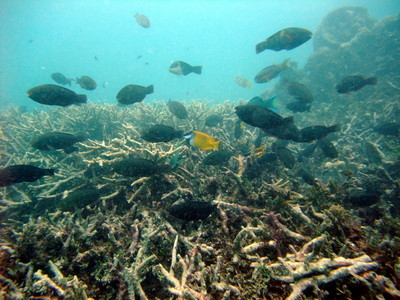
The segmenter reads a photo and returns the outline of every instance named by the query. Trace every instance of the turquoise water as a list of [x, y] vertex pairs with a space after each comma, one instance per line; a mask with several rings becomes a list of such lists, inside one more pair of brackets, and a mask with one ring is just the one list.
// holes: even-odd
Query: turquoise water
[[[400, 13], [400, 1], [392, 0], [374, 1], [281, 1], [110, 1], [67, 1], [41, 0], [37, 1], [15, 0], [2, 0], [0, 6], [0, 35], [2, 39], [0, 79], [0, 105], [12, 104], [31, 107], [39, 107], [25, 95], [27, 90], [37, 85], [53, 82], [50, 75], [56, 71], [73, 78], [88, 75], [97, 81], [98, 87], [95, 91], [85, 91], [73, 82], [72, 89], [78, 93], [87, 93], [89, 101], [115, 103], [115, 95], [125, 84], [154, 85], [155, 93], [146, 97], [146, 102], [171, 99], [178, 100], [196, 99], [218, 101], [248, 99], [273, 86], [274, 82], [259, 85], [253, 83], [252, 89], [247, 90], [234, 83], [235, 76], [242, 76], [251, 81], [259, 70], [274, 63], [280, 63], [287, 58], [297, 61], [301, 68], [313, 50], [311, 41], [291, 51], [268, 51], [255, 55], [255, 45], [277, 31], [290, 26], [302, 27], [315, 31], [324, 16], [333, 9], [347, 5], [357, 5], [367, 7], [371, 16], [378, 19]], [[169, 65], [176, 60], [182, 60], [190, 64], [203, 66], [203, 73], [179, 77], [168, 72]], [[151, 22], [151, 27], [147, 29], [139, 26], [133, 16], [138, 12], [147, 16]]]

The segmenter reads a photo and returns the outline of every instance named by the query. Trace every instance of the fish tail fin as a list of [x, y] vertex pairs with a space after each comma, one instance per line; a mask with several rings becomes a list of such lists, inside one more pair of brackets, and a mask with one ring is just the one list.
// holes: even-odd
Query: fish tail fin
[[336, 132], [341, 130], [341, 126], [340, 124], [336, 124], [329, 127], [330, 132]]
[[370, 77], [366, 79], [367, 84], [370, 85], [376, 85], [377, 83], [377, 77]]
[[219, 149], [220, 141], [216, 141], [213, 145], [213, 149], [217, 151], [219, 151]]
[[267, 49], [267, 41], [263, 41], [257, 44], [256, 45], [256, 54], [260, 53]]
[[252, 83], [251, 82], [247, 82], [246, 87], [248, 88], [246, 89], [251, 89], [252, 85]]
[[192, 72], [197, 74], [201, 74], [202, 72], [202, 66], [193, 66], [192, 68]]
[[153, 85], [149, 85], [151, 86], [146, 87], [146, 92], [145, 90], [146, 94], [151, 94], [154, 92], [154, 88]]
[[77, 100], [76, 103], [79, 104], [86, 103], [87, 101], [87, 96], [83, 94], [78, 94], [76, 100]]
[[290, 58], [288, 59], [287, 59], [281, 64], [285, 67], [283, 68], [291, 68], [292, 66], [291, 61], [290, 63]]

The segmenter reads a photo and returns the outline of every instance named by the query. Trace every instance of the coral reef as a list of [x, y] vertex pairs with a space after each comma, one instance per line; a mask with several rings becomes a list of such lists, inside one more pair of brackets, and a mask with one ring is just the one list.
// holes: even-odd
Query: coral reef
[[[338, 158], [329, 158], [319, 148], [311, 155], [301, 155], [309, 145], [294, 143], [284, 145], [295, 157], [293, 166], [273, 157], [275, 138], [260, 136], [267, 153], [256, 153], [254, 143], [259, 135], [258, 129], [245, 125], [239, 138], [233, 130], [237, 121], [233, 108], [245, 102], [241, 101], [213, 104], [198, 100], [186, 104], [188, 119], [178, 119], [172, 116], [164, 102], [140, 103], [127, 107], [103, 104], [92, 104], [27, 112], [11, 105], [0, 115], [1, 165], [30, 164], [40, 167], [56, 169], [55, 175], [30, 183], [21, 183], [0, 189], [0, 296], [5, 299], [356, 299], [398, 299], [400, 295], [400, 213], [399, 139], [380, 135], [372, 130], [372, 126], [382, 121], [397, 121], [400, 111], [399, 96], [391, 92], [400, 86], [389, 64], [393, 56], [363, 64], [367, 54], [361, 46], [368, 34], [382, 38], [382, 44], [396, 29], [397, 16], [375, 23], [362, 8], [343, 8], [327, 16], [315, 34], [316, 51], [304, 69], [288, 69], [284, 75], [291, 80], [303, 79], [317, 93], [310, 113], [295, 114], [295, 123], [301, 127], [324, 123], [329, 124], [342, 123], [342, 130], [329, 137], [338, 150]], [[203, 131], [221, 141], [221, 148], [232, 152], [232, 157], [222, 165], [205, 165], [202, 160], [210, 153], [190, 146], [181, 138], [165, 143], [148, 143], [140, 137], [144, 127], [156, 124], [164, 124], [186, 132], [193, 130]], [[388, 71], [378, 75], [382, 83], [370, 94], [362, 91], [348, 100], [330, 90], [342, 74], [343, 67], [329, 64], [333, 61], [365, 65], [364, 72], [372, 72], [372, 64]], [[78, 151], [68, 154], [61, 151], [38, 151], [29, 146], [33, 136], [50, 131], [84, 133], [89, 139], [76, 144]], [[148, 177], [126, 177], [113, 172], [112, 163], [131, 157], [137, 157], [171, 165], [171, 170]], [[169, 212], [170, 207], [183, 201], [188, 204], [212, 203], [213, 210], [194, 220]], [[380, 194], [370, 203], [348, 201], [353, 191], [372, 191]], [[363, 141], [369, 141], [371, 148], [384, 154], [381, 162], [372, 162], [362, 146]], [[223, 117], [216, 127], [205, 126], [205, 119], [211, 115]], [[332, 38], [341, 27], [350, 28], [342, 40]], [[335, 70], [332, 76], [315, 76], [322, 68]], [[337, 57], [347, 50], [360, 58]], [[324, 97], [338, 99], [334, 110]], [[391, 45], [373, 49], [381, 53]], [[345, 20], [334, 29], [336, 18]], [[309, 180], [304, 180], [304, 171], [309, 170]], [[350, 110], [345, 101], [352, 101]]]

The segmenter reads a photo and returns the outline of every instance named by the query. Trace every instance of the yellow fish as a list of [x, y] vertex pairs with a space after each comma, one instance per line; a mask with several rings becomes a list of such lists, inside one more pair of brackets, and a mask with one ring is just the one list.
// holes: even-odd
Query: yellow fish
[[189, 143], [194, 146], [202, 150], [214, 150], [218, 151], [219, 147], [220, 141], [217, 141], [212, 137], [202, 132], [196, 131], [192, 131], [192, 132], [186, 135], [184, 135], [185, 139], [189, 140]]
[[235, 79], [235, 82], [239, 85], [244, 88], [250, 89], [252, 85], [253, 84], [246, 79], [246, 78], [239, 76], [238, 75]]

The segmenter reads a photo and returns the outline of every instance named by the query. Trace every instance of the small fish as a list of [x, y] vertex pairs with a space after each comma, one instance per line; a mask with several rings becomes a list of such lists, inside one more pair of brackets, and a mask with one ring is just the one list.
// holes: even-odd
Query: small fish
[[191, 131], [193, 132], [184, 135], [184, 138], [189, 141], [190, 144], [202, 150], [214, 150], [218, 151], [219, 147], [220, 141], [217, 141], [212, 137], [202, 132], [196, 131]]
[[308, 171], [305, 167], [301, 167], [297, 173], [300, 177], [302, 177], [305, 182], [310, 185], [314, 185], [315, 181], [315, 177], [311, 174], [309, 170]]
[[291, 63], [290, 63], [289, 59], [284, 60], [281, 64], [275, 64], [267, 67], [258, 72], [253, 80], [257, 83], [264, 83], [268, 82], [277, 77], [280, 73], [282, 71], [286, 69], [291, 67]]
[[311, 108], [311, 105], [303, 103], [303, 102], [296, 101], [294, 102], [288, 103], [286, 106], [286, 108], [294, 113], [299, 112], [309, 112]]
[[210, 202], [202, 201], [186, 201], [182, 199], [175, 202], [168, 208], [168, 212], [176, 218], [188, 221], [200, 220], [205, 219], [210, 215], [217, 210], [216, 205]]
[[130, 84], [121, 89], [118, 93], [116, 97], [118, 103], [125, 105], [128, 105], [143, 101], [143, 100], [148, 94], [152, 94], [154, 90], [153, 85], [151, 85], [147, 87], [136, 85], [134, 85]]
[[339, 156], [338, 152], [336, 148], [333, 144], [332, 142], [325, 138], [317, 141], [317, 144], [318, 146], [325, 155], [330, 158], [336, 158]]
[[81, 76], [80, 78], [76, 78], [76, 83], [80, 85], [81, 88], [88, 90], [93, 90], [97, 88], [97, 84], [91, 77], [87, 76]]
[[46, 85], [41, 85], [33, 88], [27, 91], [27, 96], [33, 100], [39, 103], [48, 105], [67, 106], [75, 104], [76, 105], [82, 104], [87, 102], [87, 98], [86, 95], [80, 95], [70, 90], [60, 86], [49, 84], [44, 84]]
[[159, 124], [148, 127], [146, 128], [145, 128], [142, 133], [141, 138], [145, 140], [146, 141], [155, 143], [160, 142], [168, 142], [176, 138], [181, 138], [183, 135], [183, 131], [179, 130], [176, 130], [172, 127]]
[[127, 158], [112, 164], [112, 169], [117, 173], [123, 176], [132, 177], [146, 177], [155, 175], [163, 173], [171, 170], [171, 166], [167, 165], [160, 165], [150, 160], [139, 158]]
[[368, 85], [376, 85], [377, 83], [377, 77], [370, 77], [368, 78], [364, 76], [354, 75], [356, 76], [348, 76], [343, 79], [337, 84], [335, 88], [338, 94], [339, 93], [348, 93], [359, 90], [365, 86]]
[[284, 49], [286, 50], [290, 50], [295, 48], [306, 42], [310, 39], [312, 34], [309, 30], [301, 28], [294, 27], [290, 27], [279, 31], [274, 34], [266, 39], [265, 41], [261, 42], [256, 45], [256, 54], [260, 53], [267, 49], [270, 49], [275, 51], [279, 51]]
[[185, 106], [181, 103], [177, 101], [173, 101], [169, 100], [167, 104], [167, 106], [170, 112], [175, 116], [180, 119], [186, 119], [188, 116], [188, 114]]
[[314, 99], [313, 94], [310, 89], [303, 84], [297, 82], [293, 82], [285, 80], [283, 84], [287, 89], [290, 95], [294, 97], [295, 99], [304, 104], [313, 102]]
[[399, 136], [400, 134], [400, 123], [392, 122], [388, 122], [386, 123], [382, 123], [378, 125], [373, 128], [374, 131], [383, 135], [395, 136]]
[[235, 82], [240, 86], [244, 88], [250, 89], [252, 85], [253, 84], [246, 79], [246, 78], [239, 76], [238, 75], [235, 79]]
[[169, 68], [169, 72], [170, 72], [176, 75], [183, 75], [185, 76], [193, 72], [193, 73], [200, 74], [202, 73], [202, 66], [192, 66], [185, 62], [181, 61], [174, 61]]
[[144, 28], [149, 28], [151, 25], [150, 21], [147, 16], [137, 13], [134, 16], [136, 20], [137, 24]]
[[254, 147], [251, 150], [251, 151], [244, 154], [242, 155], [247, 156], [254, 156], [258, 158], [261, 158], [266, 152], [266, 147], [264, 144], [263, 146], [257, 147], [258, 148]]
[[222, 116], [213, 114], [214, 115], [209, 115], [205, 120], [205, 125], [210, 127], [214, 127], [218, 125], [223, 122], [223, 118]]
[[54, 169], [44, 169], [29, 165], [15, 165], [0, 169], [0, 186], [2, 187], [11, 185], [16, 183], [27, 182], [33, 182], [45, 176], [50, 176], [54, 175]]
[[202, 162], [205, 165], [226, 165], [232, 156], [233, 154], [233, 152], [226, 150], [223, 150], [219, 151], [214, 151], [205, 157]]
[[282, 117], [276, 113], [266, 108], [260, 106], [254, 105], [242, 105], [235, 107], [235, 111], [239, 118], [246, 123], [252, 126], [264, 129], [274, 128], [286, 124], [293, 123], [293, 117], [289, 117], [285, 118]]
[[66, 85], [72, 86], [71, 85], [71, 83], [73, 79], [67, 77], [60, 73], [53, 73], [52, 75], [51, 73], [51, 78], [56, 82], [59, 84]]
[[275, 112], [279, 111], [278, 110], [276, 106], [276, 102], [275, 100], [277, 96], [278, 95], [275, 95], [271, 96], [267, 99], [263, 99], [262, 97], [258, 96], [254, 97], [247, 102], [246, 105], [255, 105], [260, 106], [266, 108]]
[[72, 146], [76, 143], [84, 141], [86, 137], [82, 136], [76, 136], [68, 133], [60, 132], [50, 132], [39, 135], [33, 138], [31, 142], [31, 146], [36, 149], [43, 151], [47, 151], [63, 149], [65, 153], [71, 153], [77, 150], [77, 148]]
[[286, 168], [291, 169], [293, 168], [296, 162], [296, 159], [292, 151], [286, 147], [281, 145], [278, 145], [280, 144], [276, 142], [272, 144], [271, 148], [273, 152], [277, 155], [279, 159], [283, 164]]
[[329, 126], [318, 126], [320, 125], [314, 126], [306, 127], [300, 130], [300, 132], [299, 137], [294, 141], [299, 142], [309, 142], [320, 139], [324, 138], [326, 136], [331, 133], [336, 132], [340, 130], [340, 125], [335, 124], [337, 125]]

